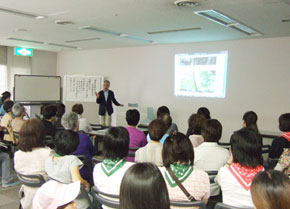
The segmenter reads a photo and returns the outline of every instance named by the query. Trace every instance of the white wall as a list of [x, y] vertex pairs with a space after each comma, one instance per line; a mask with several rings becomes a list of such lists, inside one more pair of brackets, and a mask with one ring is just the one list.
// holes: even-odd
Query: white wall
[[[105, 76], [111, 80], [111, 89], [114, 90], [118, 101], [125, 104], [129, 102], [142, 104], [142, 106], [151, 106], [156, 108], [161, 105], [167, 105], [171, 110], [173, 119], [178, 125], [181, 131], [185, 132], [187, 128], [187, 120], [190, 114], [194, 112], [201, 106], [205, 106], [210, 109], [212, 117], [220, 120], [224, 128], [222, 141], [228, 141], [231, 133], [241, 127], [241, 119], [244, 112], [250, 110], [255, 110], [259, 117], [258, 123], [260, 130], [278, 131], [277, 117], [282, 113], [289, 112], [290, 102], [290, 84], [288, 80], [290, 76], [290, 37], [283, 38], [261, 39], [215, 42], [152, 46], [96, 50], [62, 52], [58, 53], [57, 62], [57, 75], [64, 75], [79, 74]], [[228, 50], [229, 56], [226, 95], [226, 99], [174, 97], [174, 53], [214, 52]], [[86, 110], [86, 116], [91, 120], [96, 119], [98, 114], [94, 105], [90, 103], [90, 110]]]
[[[42, 51], [38, 50], [34, 50], [34, 53], [32, 58], [31, 59], [31, 74], [34, 75], [39, 75], [54, 76], [56, 75], [57, 57], [57, 53], [53, 52]], [[38, 105], [33, 105], [35, 106], [31, 106], [31, 116], [34, 117], [36, 113], [38, 116], [40, 113], [40, 106]]]

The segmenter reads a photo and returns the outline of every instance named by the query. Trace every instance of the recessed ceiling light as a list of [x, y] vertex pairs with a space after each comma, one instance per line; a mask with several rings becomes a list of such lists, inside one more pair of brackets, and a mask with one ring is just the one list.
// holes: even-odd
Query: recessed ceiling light
[[118, 36], [123, 37], [127, 37], [129, 35], [127, 34], [121, 34]]
[[35, 19], [43, 19], [47, 17], [40, 15], [38, 16], [36, 16]]
[[290, 22], [290, 19], [283, 19], [282, 21], [283, 23], [288, 22]]
[[75, 23], [71, 21], [66, 21], [58, 20], [54, 22], [57, 24], [62, 25], [72, 25]]
[[174, 2], [174, 4], [180, 7], [194, 7], [199, 6], [199, 3], [197, 1], [193, 0], [178, 0]]
[[15, 29], [15, 32], [27, 32], [29, 30], [25, 29]]

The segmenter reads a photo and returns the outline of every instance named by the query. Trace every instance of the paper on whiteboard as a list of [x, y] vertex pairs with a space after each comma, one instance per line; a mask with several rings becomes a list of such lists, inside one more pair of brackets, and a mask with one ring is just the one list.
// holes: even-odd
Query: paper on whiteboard
[[65, 89], [65, 99], [66, 101], [87, 102], [94, 102], [96, 101], [96, 97], [95, 92], [99, 92], [102, 88], [103, 81], [103, 77], [99, 76], [65, 76], [65, 85], [64, 83]]

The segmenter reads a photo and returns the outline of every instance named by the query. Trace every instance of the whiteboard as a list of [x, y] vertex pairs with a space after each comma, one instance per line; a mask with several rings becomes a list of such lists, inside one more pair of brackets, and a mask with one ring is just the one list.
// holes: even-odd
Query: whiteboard
[[67, 75], [65, 76], [64, 77], [64, 87], [65, 101], [84, 102], [95, 102], [96, 100], [95, 92], [99, 92], [102, 88], [103, 82], [103, 77], [101, 76], [81, 76], [71, 75]]
[[53, 76], [31, 75], [18, 75], [17, 73], [14, 77], [14, 101], [16, 102], [39, 103], [60, 102], [61, 100], [61, 77], [59, 76]]

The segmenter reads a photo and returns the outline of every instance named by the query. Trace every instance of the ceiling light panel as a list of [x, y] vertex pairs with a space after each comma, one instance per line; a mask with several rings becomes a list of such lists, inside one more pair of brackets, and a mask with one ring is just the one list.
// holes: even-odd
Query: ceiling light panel
[[114, 32], [105, 30], [90, 26], [86, 26], [84, 27], [79, 28], [81, 29], [97, 32], [106, 34], [110, 35], [119, 36], [122, 34]]
[[82, 42], [88, 41], [99, 40], [101, 39], [97, 37], [95, 38], [89, 38], [83, 39], [73, 40], [69, 40], [65, 42], [69, 43]]
[[217, 11], [213, 10], [206, 10], [202, 11], [198, 11], [194, 12], [196, 14], [210, 20], [227, 27], [234, 29], [247, 35], [261, 35], [263, 34], [259, 32], [237, 21]]
[[35, 14], [27, 12], [16, 10], [8, 8], [0, 7], [0, 12], [6, 13], [14, 15], [16, 15], [29, 18], [36, 19], [41, 19], [46, 18], [45, 16], [37, 14]]
[[189, 28], [179, 29], [169, 30], [159, 31], [149, 32], [147, 33], [151, 35], [153, 34], [157, 34], [170, 33], [181, 32], [190, 31], [199, 30], [202, 28], [198, 27], [196, 28]]

